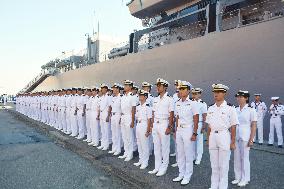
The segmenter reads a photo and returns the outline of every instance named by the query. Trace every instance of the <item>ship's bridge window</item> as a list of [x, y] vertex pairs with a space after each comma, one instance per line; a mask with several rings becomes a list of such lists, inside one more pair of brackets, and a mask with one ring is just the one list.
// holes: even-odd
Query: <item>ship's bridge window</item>
[[174, 13], [170, 15], [162, 15], [162, 19], [157, 22], [156, 25], [169, 21], [174, 19], [177, 18], [178, 13]]

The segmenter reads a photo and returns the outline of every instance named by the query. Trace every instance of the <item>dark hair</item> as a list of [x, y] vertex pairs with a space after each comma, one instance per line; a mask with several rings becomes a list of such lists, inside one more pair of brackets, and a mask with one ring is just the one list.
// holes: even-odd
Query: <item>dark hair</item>
[[250, 101], [249, 102], [249, 98], [248, 96], [246, 102], [248, 105]]

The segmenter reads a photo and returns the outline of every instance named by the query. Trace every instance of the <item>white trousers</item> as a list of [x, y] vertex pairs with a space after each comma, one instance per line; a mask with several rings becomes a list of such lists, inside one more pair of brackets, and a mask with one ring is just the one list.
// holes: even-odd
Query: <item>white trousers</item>
[[49, 126], [50, 120], [50, 115], [49, 111], [51, 110], [46, 110], [46, 124], [48, 124]]
[[153, 137], [151, 133], [148, 137], [149, 137], [149, 152], [151, 156], [154, 148]]
[[52, 117], [52, 118], [51, 122], [52, 120], [51, 125], [53, 127], [57, 126], [56, 125], [56, 111], [54, 110], [53, 109], [51, 113]]
[[110, 123], [108, 122], [106, 122], [107, 114], [107, 112], [101, 112], [100, 118], [101, 134], [102, 138], [101, 139], [101, 146], [103, 146], [105, 148], [109, 148], [110, 140], [111, 137], [110, 132], [111, 128], [110, 127]]
[[250, 147], [246, 146], [248, 145], [248, 141], [238, 140], [236, 142], [236, 148], [234, 151], [234, 167], [235, 179], [244, 182], [249, 182], [250, 180], [250, 166], [249, 155]]
[[198, 122], [198, 127], [196, 141], [194, 143], [194, 148], [193, 146], [195, 154], [194, 159], [198, 161], [201, 161], [203, 154], [203, 141], [204, 141], [203, 137], [203, 133], [201, 133], [202, 127], [202, 122], [200, 122], [199, 124]]
[[86, 112], [86, 130], [87, 138], [87, 142], [91, 142], [91, 137], [92, 139], [91, 134], [92, 136], [91, 131], [91, 112], [92, 111], [88, 110]]
[[121, 151], [121, 145], [122, 147], [121, 141], [122, 143], [121, 132], [120, 122], [121, 114], [119, 113], [114, 113], [116, 114], [112, 115], [111, 120], [111, 124], [112, 140], [112, 151], [120, 153]]
[[[257, 131], [258, 143], [263, 143], [263, 119], [265, 118], [261, 117], [258, 117], [257, 122]], [[256, 135], [254, 138], [254, 142], [256, 139]]]
[[51, 126], [53, 118], [53, 113], [52, 115], [53, 111], [52, 110], [48, 110], [48, 115], [49, 119], [48, 124], [49, 125]]
[[59, 115], [59, 111], [56, 111], [55, 109], [54, 114], [54, 128], [58, 129], [60, 124], [60, 122], [58, 120]]
[[147, 121], [142, 121], [141, 123], [137, 123], [136, 130], [137, 144], [139, 156], [139, 162], [143, 165], [148, 165], [149, 155], [150, 155], [149, 144], [149, 135], [147, 138], [145, 135], [147, 131]]
[[86, 133], [86, 118], [87, 117], [83, 116], [82, 117], [83, 111], [78, 111], [77, 114], [78, 127], [78, 131], [79, 133], [78, 138], [84, 138]]
[[[177, 149], [176, 136], [176, 132], [175, 132], [172, 137], [173, 137], [174, 143], [174, 153], [176, 154], [175, 159], [176, 157], [176, 163], [178, 160], [178, 154]], [[177, 129], [176, 126], [176, 119], [175, 121], [175, 127], [174, 125], [175, 129]]]
[[211, 167], [212, 171], [211, 180], [211, 189], [227, 189], [228, 187], [228, 181], [229, 163], [231, 151], [230, 150], [230, 143], [231, 141], [230, 137], [230, 133], [227, 131], [222, 131], [218, 133], [216, 133], [212, 131], [209, 138], [209, 148]]
[[125, 155], [129, 158], [132, 158], [133, 156], [133, 150], [134, 144], [133, 146], [134, 141], [134, 137], [133, 128], [131, 128], [132, 116], [131, 114], [127, 115], [122, 115], [121, 118], [121, 130], [123, 142], [124, 150], [125, 151], [124, 154]]
[[72, 136], [77, 136], [78, 134], [77, 116], [76, 114], [75, 116], [73, 111], [71, 111], [71, 124]]
[[194, 142], [190, 140], [193, 133], [193, 129], [190, 125], [189, 127], [185, 128], [178, 127], [177, 130], [176, 137], [176, 141], [177, 147], [178, 157], [177, 161], [179, 170], [179, 176], [183, 177], [190, 180], [191, 177], [193, 172], [193, 156], [195, 152], [194, 152], [193, 148]]
[[98, 111], [90, 111], [91, 116], [90, 117], [90, 126], [91, 136], [91, 140], [94, 144], [98, 145], [100, 140], [100, 133], [101, 133], [100, 129], [99, 120], [97, 120], [98, 113], [96, 112]]
[[152, 132], [154, 145], [155, 165], [155, 169], [161, 171], [166, 171], [169, 163], [170, 145], [170, 135], [166, 135], [165, 133], [168, 126], [168, 120], [156, 120], [155, 118], [155, 122], [153, 125], [153, 130]]
[[67, 132], [68, 134], [72, 133], [71, 124], [71, 111], [72, 110], [68, 109], [66, 111], [66, 122]]
[[66, 115], [66, 110], [61, 110], [60, 114], [61, 112], [60, 120], [59, 120], [61, 123], [61, 129], [64, 130], [62, 131], [66, 133], [67, 131]]
[[136, 125], [137, 127], [136, 123], [136, 119], [134, 122], [133, 135], [133, 140], [134, 138], [133, 143], [133, 151], [137, 151], [138, 149], [137, 143], [136, 130]]
[[46, 109], [45, 111], [42, 107], [41, 112], [41, 120], [40, 120], [43, 124], [45, 122], [46, 118]]
[[277, 117], [275, 118], [270, 118], [270, 127], [269, 140], [269, 144], [273, 144], [274, 142], [274, 128], [275, 128], [277, 136], [278, 141], [278, 145], [283, 145], [283, 139], [282, 130], [282, 126], [281, 117]]
[[56, 124], [55, 127], [60, 130], [62, 129], [61, 120], [60, 121], [61, 115], [60, 110], [56, 111], [55, 112], [56, 115], [55, 120]]
[[40, 120], [43, 124], [45, 122], [46, 118], [46, 114], [44, 109], [41, 109], [41, 119]]

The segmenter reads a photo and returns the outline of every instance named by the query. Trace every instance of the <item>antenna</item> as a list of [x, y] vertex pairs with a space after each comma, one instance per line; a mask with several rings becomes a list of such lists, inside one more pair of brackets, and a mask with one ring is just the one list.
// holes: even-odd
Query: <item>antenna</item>
[[98, 27], [97, 25], [98, 29], [97, 27], [98, 31], [97, 32], [98, 38], [99, 40], [99, 35], [100, 31], [99, 30], [100, 28], [99, 23], [99, 19], [98, 22]]
[[[95, 25], [96, 24], [94, 24], [93, 29], [93, 36], [95, 36], [95, 27], [94, 29]], [[96, 14], [95, 10], [95, 8], [93, 12], [94, 16], [93, 14], [94, 18], [94, 23], [95, 23], [95, 12]]]

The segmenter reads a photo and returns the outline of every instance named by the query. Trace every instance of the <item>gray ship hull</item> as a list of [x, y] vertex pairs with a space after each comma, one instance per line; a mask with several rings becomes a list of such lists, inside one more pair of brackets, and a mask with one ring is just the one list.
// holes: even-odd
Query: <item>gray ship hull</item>
[[211, 83], [223, 83], [230, 86], [230, 100], [234, 100], [232, 94], [241, 89], [246, 89], [253, 93], [262, 93], [264, 99], [268, 99], [271, 95], [284, 96], [284, 89], [283, 85], [284, 77], [284, 17], [280, 18], [257, 24], [240, 28], [217, 33], [210, 34], [203, 37], [168, 45], [115, 59], [59, 74], [55, 76], [51, 76], [46, 79], [35, 89], [36, 91], [57, 89], [75, 86], [93, 86], [105, 82], [110, 84], [128, 79], [135, 81], [138, 85], [145, 80], [154, 83], [157, 77], [161, 77], [171, 82], [176, 79], [188, 80], [195, 86], [202, 87], [205, 91], [205, 101], [211, 101]]

